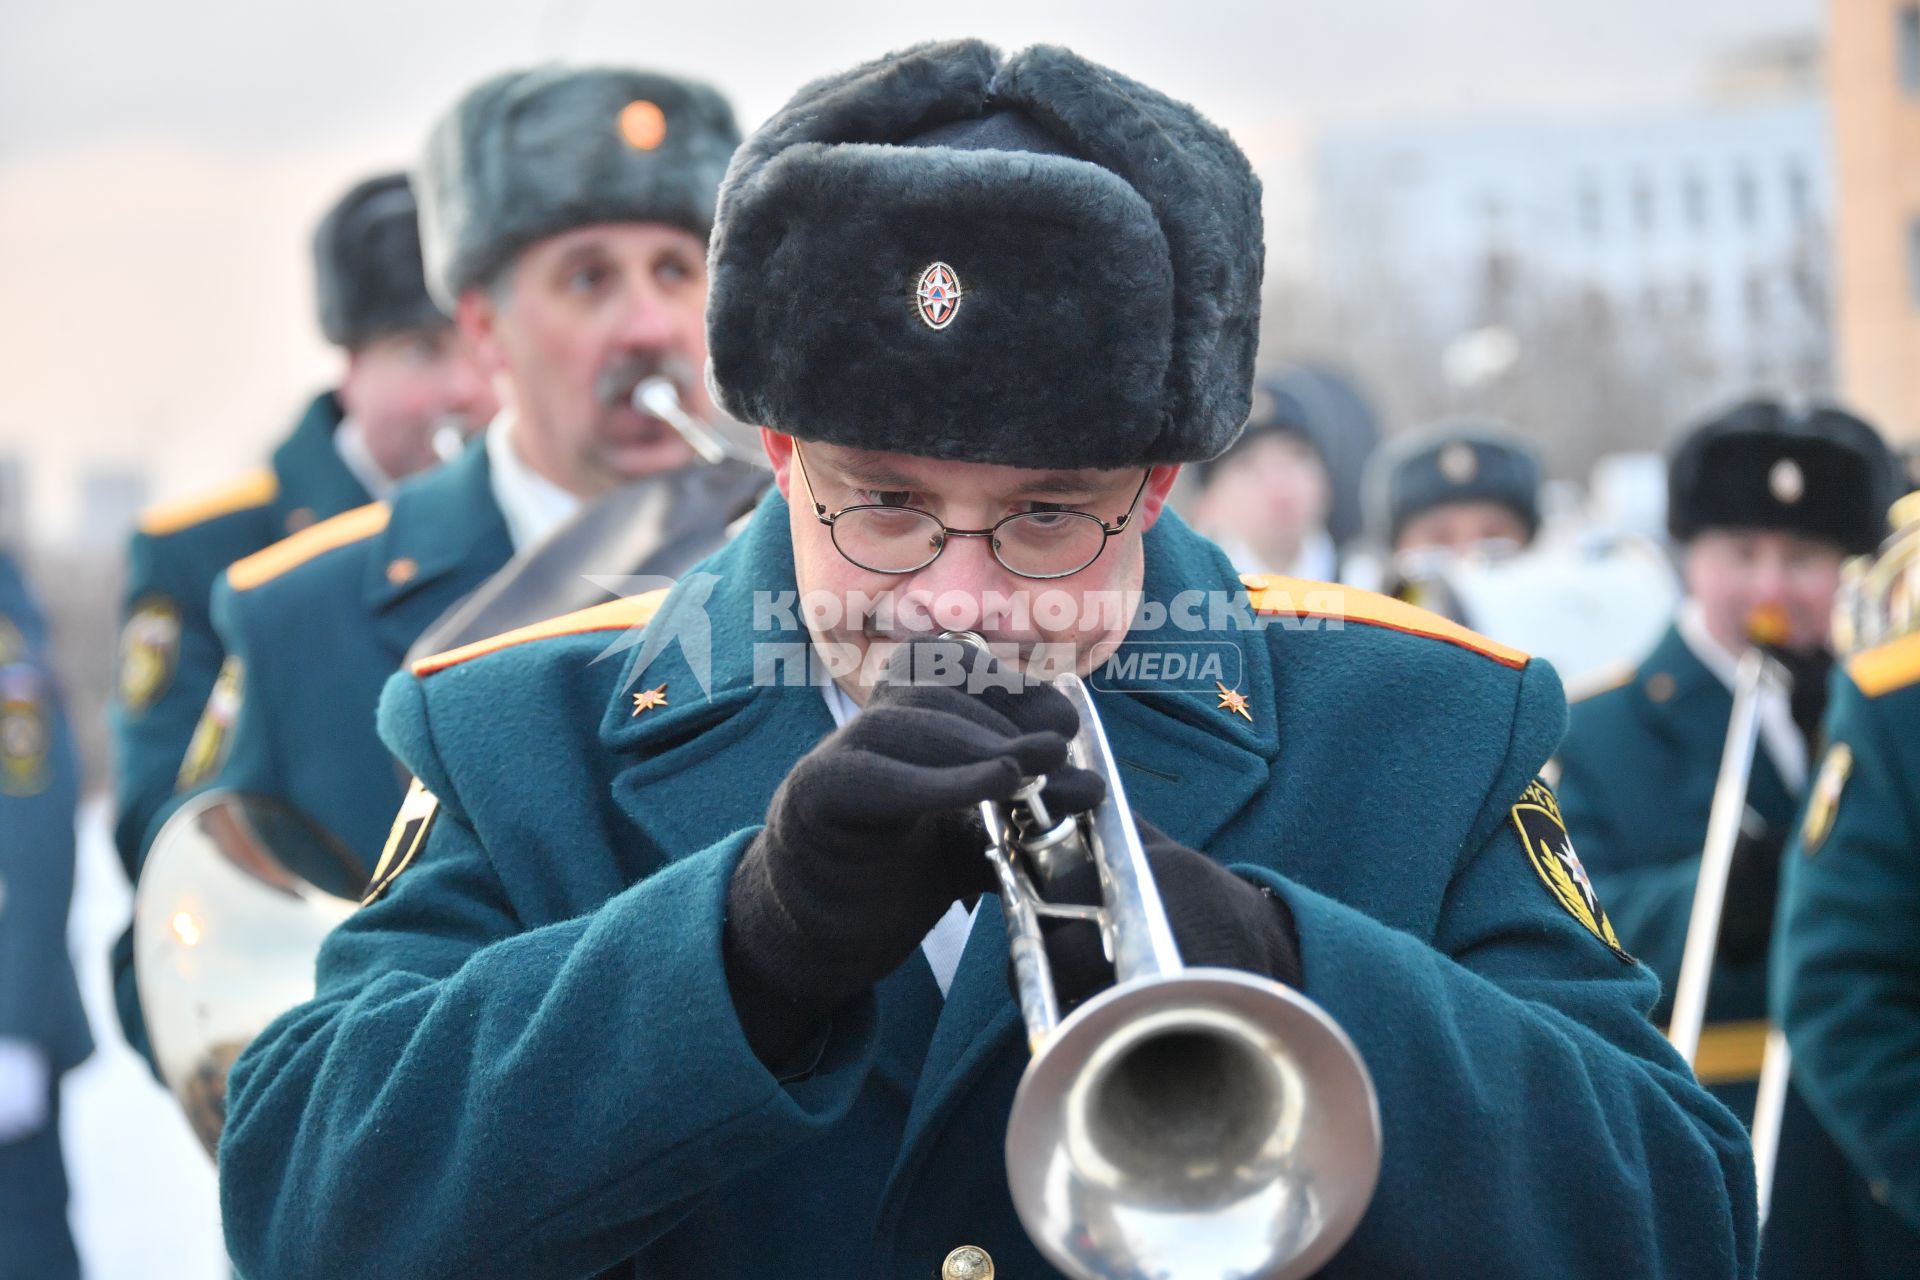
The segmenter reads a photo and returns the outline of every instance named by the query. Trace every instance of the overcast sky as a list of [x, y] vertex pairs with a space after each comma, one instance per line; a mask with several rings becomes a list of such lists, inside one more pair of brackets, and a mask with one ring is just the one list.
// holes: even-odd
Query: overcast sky
[[857, 0], [827, 5], [749, 0], [670, 4], [614, 0], [325, 0], [14, 0], [0, 7], [0, 163], [52, 148], [155, 136], [254, 151], [417, 133], [463, 86], [500, 67], [553, 58], [642, 62], [710, 77], [735, 96], [746, 122], [758, 121], [804, 79], [913, 41], [974, 33], [1010, 46], [1059, 41], [1199, 104], [1230, 127], [1293, 112], [1326, 121], [1426, 111], [1670, 103], [1697, 85], [1704, 61], [1752, 37], [1811, 29], [1821, 23], [1821, 0], [1110, 0], [978, 0], [930, 5], [897, 0]]
[[980, 0], [933, 5], [864, 0], [822, 6], [731, 0], [682, 5], [615, 0], [303, 0], [0, 0], [0, 451], [27, 458], [32, 522], [59, 537], [76, 529], [80, 476], [104, 463], [142, 471], [153, 499], [201, 491], [255, 462], [338, 363], [315, 333], [307, 242], [314, 221], [341, 189], [367, 172], [410, 162], [428, 126], [467, 86], [500, 69], [546, 60], [622, 62], [705, 76], [732, 96], [743, 125], [754, 126], [808, 79], [920, 40], [977, 34], [1010, 49], [1041, 41], [1063, 43], [1198, 106], [1233, 133], [1262, 167], [1300, 149], [1316, 129], [1392, 119], [1600, 114], [1675, 106], [1697, 97], [1710, 64], [1753, 41], [1819, 30], [1823, 0], [1070, 0]]

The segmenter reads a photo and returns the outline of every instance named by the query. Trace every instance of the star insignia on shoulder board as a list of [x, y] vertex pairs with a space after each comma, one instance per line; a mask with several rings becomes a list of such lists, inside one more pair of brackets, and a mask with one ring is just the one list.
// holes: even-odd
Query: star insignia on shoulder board
[[638, 692], [633, 695], [634, 705], [632, 716], [638, 716], [643, 712], [657, 707], [667, 705], [668, 700], [665, 692], [667, 687], [665, 683], [654, 689]]
[[1238, 691], [1227, 688], [1223, 682], [1216, 681], [1220, 700], [1216, 707], [1239, 715], [1250, 723], [1253, 721], [1245, 695]]

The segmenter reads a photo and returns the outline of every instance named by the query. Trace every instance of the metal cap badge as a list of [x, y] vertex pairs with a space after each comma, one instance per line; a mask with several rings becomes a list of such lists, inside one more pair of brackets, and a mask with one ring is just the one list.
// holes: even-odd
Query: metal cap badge
[[956, 273], [947, 263], [936, 261], [925, 269], [919, 279], [916, 290], [917, 311], [923, 322], [936, 331], [947, 328], [956, 316], [963, 296], [963, 290]]

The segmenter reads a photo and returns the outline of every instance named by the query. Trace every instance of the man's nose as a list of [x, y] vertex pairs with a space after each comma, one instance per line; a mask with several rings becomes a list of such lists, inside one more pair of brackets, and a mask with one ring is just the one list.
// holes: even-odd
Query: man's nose
[[1023, 584], [995, 560], [990, 547], [990, 537], [956, 537], [949, 535], [942, 551], [933, 563], [911, 576], [904, 594], [929, 612], [937, 626], [996, 629], [1006, 624], [1004, 601], [1010, 592]]
[[1777, 559], [1767, 558], [1756, 563], [1750, 575], [1749, 584], [1755, 604], [1778, 604], [1785, 598], [1789, 577], [1785, 565]]
[[615, 341], [625, 349], [654, 351], [670, 347], [677, 341], [679, 334], [676, 318], [654, 291], [643, 286], [630, 291], [624, 301], [614, 335]]

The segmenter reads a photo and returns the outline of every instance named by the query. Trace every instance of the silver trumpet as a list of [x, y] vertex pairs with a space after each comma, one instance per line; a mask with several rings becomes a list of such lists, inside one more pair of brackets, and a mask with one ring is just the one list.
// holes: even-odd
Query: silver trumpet
[[[1045, 777], [1027, 778], [1011, 803], [980, 806], [1008, 931], [1018, 997], [1033, 1056], [1016, 1093], [1005, 1148], [1012, 1199], [1028, 1235], [1054, 1265], [1079, 1280], [1295, 1280], [1323, 1267], [1355, 1230], [1378, 1181], [1382, 1137], [1377, 1101], [1369, 1073], [1351, 1040], [1320, 1006], [1279, 983], [1246, 972], [1183, 965], [1090, 690], [1077, 675], [1068, 672], [1052, 681], [1080, 717], [1069, 760], [1103, 777], [1107, 798], [1090, 814], [1054, 818], [1043, 800]], [[1044, 918], [1084, 920], [1099, 926], [1116, 982], [1062, 1019], [1039, 922]], [[1053, 904], [1037, 890], [1087, 859], [1098, 867], [1104, 902], [1097, 906]], [[949, 632], [944, 637], [988, 649], [976, 632]]]

